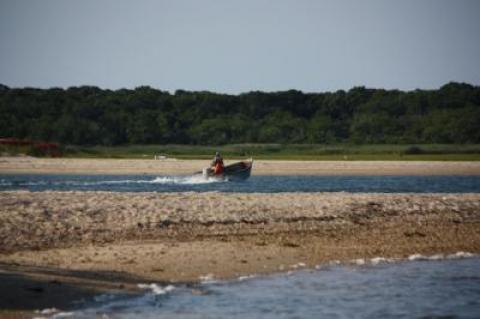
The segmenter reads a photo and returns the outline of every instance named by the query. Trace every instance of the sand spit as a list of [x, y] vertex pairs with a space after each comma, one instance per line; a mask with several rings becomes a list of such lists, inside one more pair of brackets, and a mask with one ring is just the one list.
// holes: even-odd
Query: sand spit
[[461, 194], [455, 195], [433, 194], [384, 194], [310, 193], [243, 194], [235, 193], [129, 193], [107, 192], [59, 192], [51, 191], [39, 192], [12, 191], [0, 193], [0, 250], [5, 252], [29, 249], [40, 249], [90, 244], [101, 244], [129, 240], [188, 239], [235, 235], [272, 234], [291, 231], [315, 231], [317, 226], [328, 225], [334, 227], [360, 225], [377, 222], [395, 221], [423, 223], [427, 221], [442, 221], [455, 223], [476, 222], [480, 216], [480, 194]]
[[[259, 160], [254, 163], [253, 175], [260, 175], [387, 175], [480, 175], [480, 162], [438, 162], [416, 161], [303, 161]], [[76, 159], [50, 158], [46, 159], [27, 157], [0, 157], [0, 173], [41, 173], [64, 174], [137, 174], [180, 175], [191, 174], [209, 165], [209, 160], [183, 160], [169, 159], [165, 160], [115, 159]], [[227, 159], [226, 164], [233, 162]]]
[[[4, 284], [0, 291], [0, 296], [11, 296], [0, 303], [0, 308], [27, 310], [50, 307], [68, 307], [71, 301], [100, 290], [128, 290], [140, 283], [169, 283], [199, 281], [203, 278], [230, 278], [253, 274], [292, 270], [304, 267], [311, 267], [334, 260], [344, 261], [380, 257], [406, 258], [414, 254], [430, 255], [439, 254], [451, 254], [461, 251], [480, 253], [480, 194], [386, 194], [308, 193], [248, 194], [234, 193], [123, 193], [101, 192], [36, 192], [12, 191], [0, 193], [0, 279]], [[68, 297], [58, 300], [55, 294]], [[12, 305], [13, 300], [20, 300], [19, 304]], [[41, 295], [44, 299], [32, 298]]]

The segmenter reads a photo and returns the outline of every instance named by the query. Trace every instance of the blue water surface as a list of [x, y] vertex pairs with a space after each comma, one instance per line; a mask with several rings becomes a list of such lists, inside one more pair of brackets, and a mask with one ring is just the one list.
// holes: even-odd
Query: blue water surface
[[148, 293], [132, 298], [112, 298], [106, 301], [97, 302], [75, 312], [75, 318], [89, 318], [104, 315], [108, 318], [254, 318], [278, 319], [285, 318], [480, 318], [480, 257], [473, 258], [419, 261], [409, 261], [363, 266], [339, 266], [323, 267], [319, 270], [301, 271], [290, 274], [277, 274], [240, 281], [236, 280], [216, 283], [174, 287], [171, 291], [161, 294]]
[[35, 175], [21, 174], [19, 175], [0, 175], [0, 191], [15, 190], [43, 191], [47, 190], [68, 191], [103, 191], [126, 192], [184, 192], [188, 191], [201, 192], [213, 191], [226, 192], [258, 192], [262, 193], [295, 192], [378, 192], [384, 193], [399, 192], [424, 193], [455, 193], [480, 192], [480, 176], [253, 176], [242, 182], [230, 182], [211, 180], [205, 180], [201, 177], [183, 176], [116, 175]]

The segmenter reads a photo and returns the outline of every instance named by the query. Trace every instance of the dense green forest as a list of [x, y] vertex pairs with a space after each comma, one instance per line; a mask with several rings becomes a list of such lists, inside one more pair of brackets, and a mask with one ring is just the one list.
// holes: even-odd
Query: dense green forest
[[333, 93], [305, 93], [294, 90], [267, 93], [258, 91], [235, 95], [219, 94], [205, 91], [195, 92], [179, 90], [172, 94], [145, 86], [134, 89], [106, 90], [89, 86], [45, 89], [27, 88], [10, 88], [0, 84], [0, 137], [13, 137], [80, 145], [176, 144], [219, 145], [230, 143], [266, 143], [323, 144], [346, 143], [366, 144], [449, 143], [480, 143], [480, 87], [462, 83], [449, 83], [436, 90], [399, 91], [356, 87], [348, 91], [339, 90]]

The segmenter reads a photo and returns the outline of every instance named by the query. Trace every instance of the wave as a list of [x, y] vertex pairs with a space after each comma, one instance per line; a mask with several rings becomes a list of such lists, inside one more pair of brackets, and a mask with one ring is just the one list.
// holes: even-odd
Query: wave
[[216, 283], [219, 281], [215, 279], [213, 274], [207, 274], [205, 275], [199, 276], [199, 279], [202, 284], [209, 284]]
[[454, 259], [459, 259], [466, 258], [477, 257], [478, 255], [472, 253], [460, 251], [456, 253], [444, 255], [445, 254], [438, 254], [429, 256], [425, 256], [420, 254], [415, 254], [411, 255], [407, 258], [409, 261], [420, 260], [433, 260]]
[[459, 259], [477, 257], [480, 255], [472, 253], [460, 251], [452, 254], [437, 254], [431, 255], [413, 254], [405, 258], [396, 258], [376, 257], [368, 259], [369, 258], [360, 258], [351, 260], [344, 262], [338, 260], [334, 260], [327, 263], [315, 266], [316, 269], [320, 269], [326, 266], [348, 265], [355, 265], [359, 266], [368, 265], [376, 265], [380, 264], [397, 262], [408, 261], [433, 261], [438, 260]]
[[0, 182], [0, 187], [4, 187], [13, 186], [13, 183], [9, 181], [1, 179]]
[[161, 295], [166, 294], [171, 291], [175, 289], [176, 288], [172, 285], [168, 285], [164, 287], [160, 286], [159, 285], [155, 283], [150, 283], [152, 284], [140, 284], [136, 285], [141, 289], [144, 289], [151, 290], [152, 293], [156, 295]]
[[[120, 313], [125, 310], [132, 309], [140, 309], [158, 302], [158, 298], [169, 294], [177, 288], [172, 285], [161, 286], [161, 285], [154, 283], [148, 284], [138, 284], [137, 287], [144, 290], [148, 290], [148, 292], [143, 294], [138, 295], [132, 298], [125, 299], [125, 298], [116, 294], [109, 293], [99, 295], [94, 298], [94, 303], [85, 308], [71, 312], [62, 312], [61, 310], [54, 308], [49, 308], [41, 310], [36, 310], [35, 313], [39, 315], [35, 318], [53, 319], [64, 318], [109, 318], [108, 314], [116, 311]], [[101, 316], [98, 314], [104, 314]]]

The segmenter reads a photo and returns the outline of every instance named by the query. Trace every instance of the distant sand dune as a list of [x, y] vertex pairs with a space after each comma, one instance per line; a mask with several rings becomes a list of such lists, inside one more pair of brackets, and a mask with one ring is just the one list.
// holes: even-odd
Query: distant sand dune
[[[269, 175], [273, 174], [292, 175], [480, 175], [480, 162], [460, 162], [396, 161], [282, 161], [278, 160], [266, 161], [261, 160], [254, 162], [253, 175]], [[0, 173], [56, 173], [79, 174], [155, 174], [178, 175], [191, 174], [209, 165], [209, 160], [176, 160], [172, 159], [162, 160], [118, 159], [73, 159], [51, 158], [47, 159], [26, 157], [0, 157]]]

